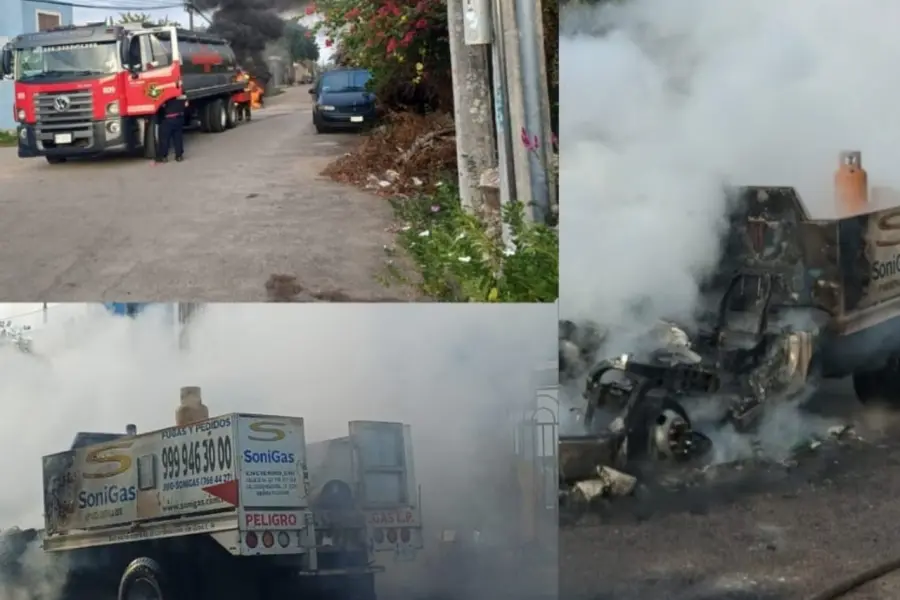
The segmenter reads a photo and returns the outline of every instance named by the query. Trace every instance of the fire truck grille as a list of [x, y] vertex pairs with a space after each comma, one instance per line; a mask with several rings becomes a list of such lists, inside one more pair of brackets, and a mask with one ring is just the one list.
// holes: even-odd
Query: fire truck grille
[[42, 145], [49, 148], [56, 148], [58, 139], [66, 139], [65, 146], [89, 147], [92, 143], [93, 98], [90, 91], [74, 91], [70, 92], [35, 94], [35, 107], [37, 119], [36, 136]]

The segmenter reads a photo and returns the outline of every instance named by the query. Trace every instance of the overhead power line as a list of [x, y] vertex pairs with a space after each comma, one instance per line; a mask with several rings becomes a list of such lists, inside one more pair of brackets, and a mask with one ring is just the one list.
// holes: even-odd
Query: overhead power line
[[132, 11], [165, 10], [185, 7], [183, 3], [174, 3], [162, 4], [150, 3], [140, 4], [140, 0], [128, 0], [123, 4], [111, 1], [103, 2], [103, 1], [91, 3], [87, 2], [73, 2], [65, 0], [42, 0], [42, 3], [55, 6], [59, 6], [90, 9], [121, 11]]

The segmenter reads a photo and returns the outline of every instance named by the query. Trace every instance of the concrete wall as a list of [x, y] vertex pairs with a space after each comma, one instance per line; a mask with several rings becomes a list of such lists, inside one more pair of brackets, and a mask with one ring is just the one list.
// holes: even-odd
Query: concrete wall
[[[59, 14], [63, 25], [70, 25], [73, 21], [73, 8], [69, 6], [61, 6], [30, 0], [0, 0], [3, 5], [0, 15], [0, 46], [4, 45], [9, 39], [22, 33], [37, 31], [37, 17], [38, 11], [54, 14]], [[0, 130], [15, 129], [15, 122], [13, 118], [13, 81], [0, 81]]]

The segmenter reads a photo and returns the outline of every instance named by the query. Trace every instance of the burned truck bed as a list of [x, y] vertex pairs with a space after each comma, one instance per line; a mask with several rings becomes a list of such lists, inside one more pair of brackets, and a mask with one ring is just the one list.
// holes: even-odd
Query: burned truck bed
[[[560, 322], [560, 372], [563, 379], [581, 381], [581, 407], [577, 409], [583, 433], [560, 441], [562, 485], [593, 476], [598, 465], [625, 467], [635, 460], [693, 461], [711, 449], [709, 438], [696, 430], [684, 406], [693, 399], [713, 400], [722, 411], [714, 426], [728, 425], [750, 435], [772, 404], [803, 403], [823, 379], [853, 377], [856, 396], [863, 402], [900, 406], [900, 194], [876, 188], [870, 193], [864, 184], [855, 188], [854, 204], [841, 207], [840, 217], [826, 219], [812, 218], [793, 187], [745, 187], [729, 191], [731, 211], [718, 266], [700, 285], [701, 302], [691, 323], [661, 321], [636, 337], [635, 348], [611, 348], [605, 338], [603, 324]], [[854, 177], [862, 170], [858, 153], [844, 153], [854, 160], [840, 166]], [[843, 202], [839, 187], [835, 201]]]

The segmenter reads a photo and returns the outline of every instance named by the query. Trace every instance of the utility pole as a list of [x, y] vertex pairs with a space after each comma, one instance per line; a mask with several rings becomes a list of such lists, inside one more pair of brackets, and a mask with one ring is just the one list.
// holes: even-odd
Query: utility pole
[[551, 144], [548, 95], [546, 85], [546, 69], [543, 58], [543, 28], [539, 2], [535, 0], [509, 0], [495, 3], [497, 27], [503, 50], [502, 57], [506, 80], [509, 129], [512, 140], [512, 158], [514, 177], [515, 200], [523, 203], [534, 221], [544, 222], [550, 213], [551, 196], [548, 163]]
[[480, 186], [481, 177], [487, 171], [497, 166], [492, 99], [488, 42], [467, 44], [466, 29], [479, 28], [477, 21], [481, 18], [490, 30], [489, 11], [481, 11], [480, 16], [472, 5], [478, 3], [471, 0], [447, 0], [448, 10], [448, 24], [453, 82], [453, 95], [459, 191], [463, 208], [470, 213], [483, 210], [484, 194]]
[[194, 31], [194, 14], [192, 4], [189, 2], [185, 2], [185, 10], [188, 15], [189, 30]]
[[188, 331], [189, 325], [200, 309], [202, 305], [197, 303], [178, 303], [177, 308], [178, 334], [179, 347], [182, 351], [188, 349], [189, 336]]

